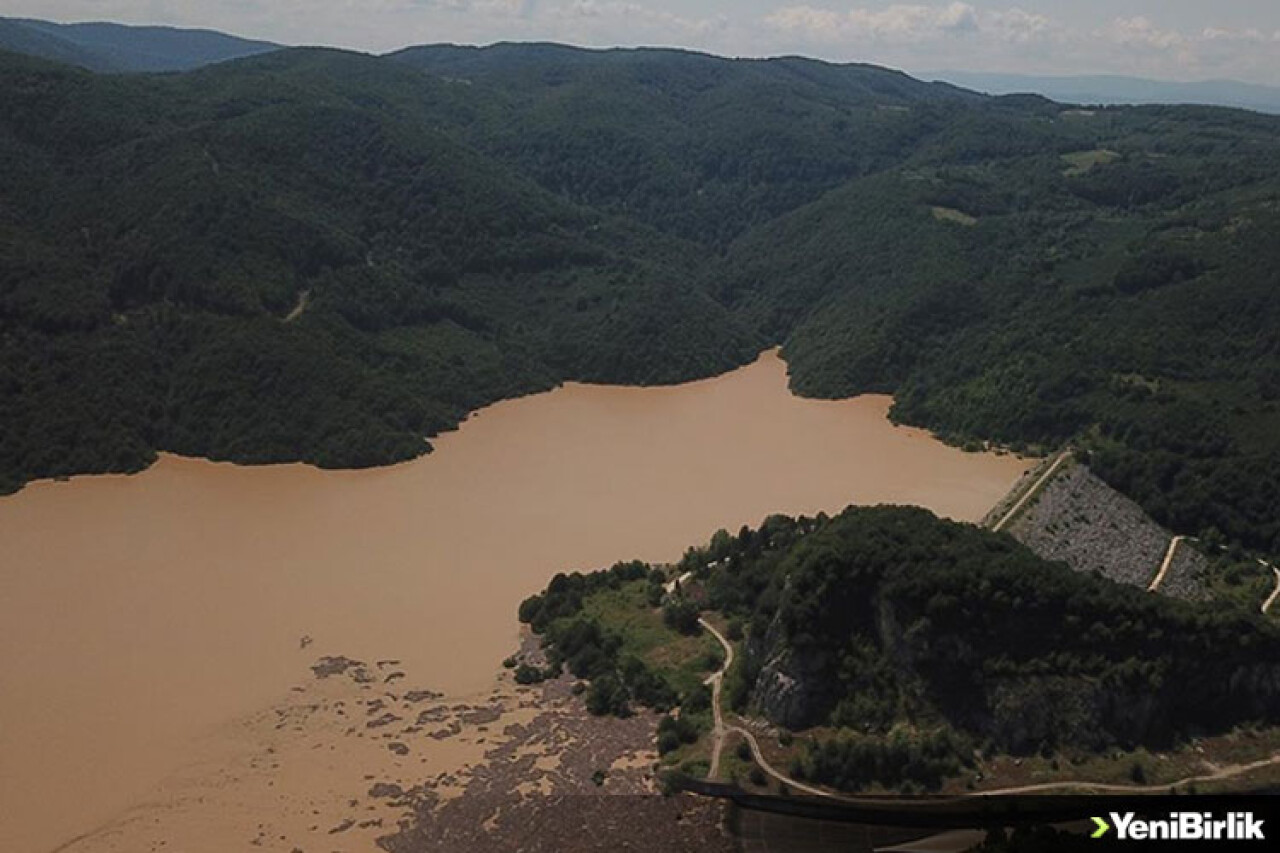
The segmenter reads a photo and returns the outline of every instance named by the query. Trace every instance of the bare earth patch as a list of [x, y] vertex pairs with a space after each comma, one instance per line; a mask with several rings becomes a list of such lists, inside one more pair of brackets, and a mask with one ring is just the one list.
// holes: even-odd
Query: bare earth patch
[[977, 225], [978, 219], [957, 209], [935, 206], [932, 209], [932, 213], [935, 219], [939, 221], [949, 222], [970, 227]]

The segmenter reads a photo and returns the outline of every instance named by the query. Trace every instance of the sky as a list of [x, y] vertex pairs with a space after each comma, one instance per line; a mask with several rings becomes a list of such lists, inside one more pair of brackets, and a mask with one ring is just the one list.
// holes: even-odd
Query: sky
[[730, 56], [806, 55], [836, 61], [870, 62], [912, 71], [961, 70], [1037, 74], [1122, 74], [1170, 80], [1235, 79], [1280, 86], [1280, 2], [1276, 0], [1019, 0], [1013, 4], [992, 0], [914, 0], [902, 2], [819, 0], [387, 0], [0, 0], [0, 14], [62, 21], [95, 20], [205, 27], [290, 44], [324, 44], [380, 53], [411, 44], [446, 42], [484, 44], [506, 40], [548, 40], [588, 46], [647, 45], [682, 47]]

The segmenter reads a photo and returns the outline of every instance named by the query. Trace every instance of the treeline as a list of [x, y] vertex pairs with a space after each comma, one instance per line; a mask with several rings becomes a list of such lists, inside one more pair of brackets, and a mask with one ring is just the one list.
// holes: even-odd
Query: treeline
[[859, 791], [874, 785], [905, 793], [938, 790], [946, 779], [959, 774], [964, 767], [972, 763], [972, 744], [948, 728], [922, 732], [911, 731], [905, 727], [896, 727], [886, 735], [873, 735], [844, 731], [833, 737], [809, 741], [803, 754], [795, 758], [790, 765], [790, 776], [801, 781], [811, 781], [845, 791]]

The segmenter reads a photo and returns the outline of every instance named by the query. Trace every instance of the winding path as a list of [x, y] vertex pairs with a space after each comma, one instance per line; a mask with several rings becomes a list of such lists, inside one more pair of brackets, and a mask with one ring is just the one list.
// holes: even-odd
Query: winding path
[[1276, 579], [1276, 586], [1271, 594], [1261, 606], [1261, 611], [1264, 615], [1268, 613], [1271, 607], [1280, 596], [1280, 570], [1273, 566], [1261, 560], [1257, 561], [1265, 567], [1271, 568], [1275, 575]]
[[1188, 538], [1185, 536], [1174, 536], [1170, 544], [1163, 561], [1156, 575], [1148, 588], [1148, 592], [1156, 592], [1164, 580], [1172, 564], [1176, 552], [1179, 545]]
[[678, 577], [668, 582], [663, 586], [664, 592], [668, 595], [673, 595], [676, 590], [691, 579], [693, 575], [692, 571], [687, 571]]
[[721, 755], [726, 734], [721, 708], [721, 690], [724, 676], [733, 662], [734, 652], [732, 647], [719, 631], [703, 618], [699, 618], [699, 624], [719, 641], [725, 651], [725, 657], [721, 668], [704, 680], [704, 683], [712, 687], [712, 705], [714, 722], [712, 755], [707, 778], [714, 780], [718, 774]]
[[[1176, 536], [1172, 542], [1159, 572], [1148, 589], [1149, 592], [1157, 591], [1165, 576], [1171, 564], [1177, 546], [1183, 541], [1202, 542], [1197, 537], [1185, 536]], [[1257, 563], [1265, 569], [1269, 569], [1274, 573], [1276, 580], [1275, 588], [1262, 604], [1260, 609], [1263, 615], [1268, 614], [1271, 608], [1280, 597], [1280, 569], [1260, 558], [1255, 558]], [[1216, 547], [1220, 552], [1226, 550], [1225, 546], [1217, 545]]]
[[1222, 781], [1270, 766], [1280, 765], [1280, 753], [1267, 758], [1245, 764], [1229, 765], [1211, 773], [1194, 776], [1162, 784], [1144, 785], [1133, 785], [1072, 781], [1052, 782], [979, 792], [977, 796], [989, 796], [1030, 793], [1056, 790], [1067, 791], [1096, 791], [1120, 793], [1167, 793], [1176, 788], [1201, 782]]
[[741, 735], [748, 743], [755, 761], [765, 773], [789, 787], [814, 796], [841, 799], [830, 793], [794, 780], [772, 767], [765, 758], [753, 733], [739, 726], [727, 726], [724, 722], [721, 706], [721, 691], [724, 676], [734, 661], [734, 652], [732, 646], [722, 634], [706, 620], [700, 618], [699, 623], [718, 640], [725, 651], [725, 659], [722, 667], [703, 682], [712, 686], [712, 704], [714, 720], [712, 758], [707, 778], [714, 780], [718, 773], [725, 738], [731, 733]]
[[292, 323], [302, 315], [310, 305], [311, 293], [310, 289], [300, 291], [297, 303], [294, 307], [282, 320], [283, 323]]
[[1063, 450], [1044, 474], [1031, 486], [1005, 515], [991, 528], [993, 532], [998, 532], [1008, 525], [1033, 497], [1037, 495], [1041, 489], [1052, 477], [1066, 460], [1072, 455], [1070, 450]]

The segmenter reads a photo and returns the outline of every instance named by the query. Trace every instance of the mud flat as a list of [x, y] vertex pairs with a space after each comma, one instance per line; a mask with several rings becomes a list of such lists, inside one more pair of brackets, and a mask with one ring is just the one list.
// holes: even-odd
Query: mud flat
[[[719, 804], [688, 798], [667, 801], [656, 794], [655, 715], [643, 712], [627, 720], [590, 717], [567, 676], [535, 687], [518, 687], [507, 673], [497, 678], [491, 690], [462, 702], [416, 686], [412, 674], [347, 658], [321, 658], [313, 673], [276, 706], [237, 720], [202, 742], [205, 755], [159, 785], [150, 797], [64, 848], [79, 853], [132, 853], [139, 850], [181, 849], [186, 853], [219, 853], [241, 849], [359, 853], [378, 850], [608, 850], [617, 842], [594, 829], [602, 822], [619, 831], [638, 831], [658, 818], [667, 830], [662, 849], [732, 850], [719, 827]], [[527, 652], [536, 656], [536, 644], [526, 638]], [[538, 826], [538, 839], [529, 838], [529, 826]], [[387, 674], [403, 674], [390, 683]]]
[[[209, 779], [251, 776], [304, 811], [305, 828], [353, 819], [326, 850], [369, 841], [360, 821], [378, 819], [335, 807], [374, 756], [406, 762], [424, 779], [447, 770], [453, 758], [428, 759], [409, 742], [346, 754], [337, 744], [375, 742], [334, 731], [306, 743], [315, 763], [270, 761], [245, 732], [275, 731], [274, 710], [353, 701], [324, 693], [338, 683], [315, 678], [309, 668], [322, 656], [362, 661], [374, 684], [398, 696], [413, 686], [470, 704], [496, 689], [499, 663], [517, 645], [516, 606], [561, 569], [602, 567], [622, 558], [669, 561], [716, 529], [758, 523], [766, 514], [834, 512], [851, 503], [915, 503], [955, 519], [978, 520], [1027, 468], [1015, 457], [961, 453], [916, 430], [893, 427], [885, 418], [890, 399], [872, 396], [841, 402], [801, 400], [788, 393], [782, 360], [770, 352], [751, 366], [715, 379], [668, 388], [636, 389], [575, 385], [490, 407], [435, 442], [436, 452], [413, 463], [374, 471], [324, 472], [298, 465], [249, 468], [167, 456], [143, 475], [40, 483], [0, 502], [0, 804], [0, 849], [31, 853], [115, 842], [120, 850], [152, 849], [131, 835], [189, 789], [213, 803]], [[271, 823], [278, 805], [255, 796], [199, 812], [206, 824]], [[178, 820], [163, 839], [169, 849], [196, 850], [202, 827]], [[289, 852], [297, 844], [265, 830], [262, 836], [231, 840]]]

